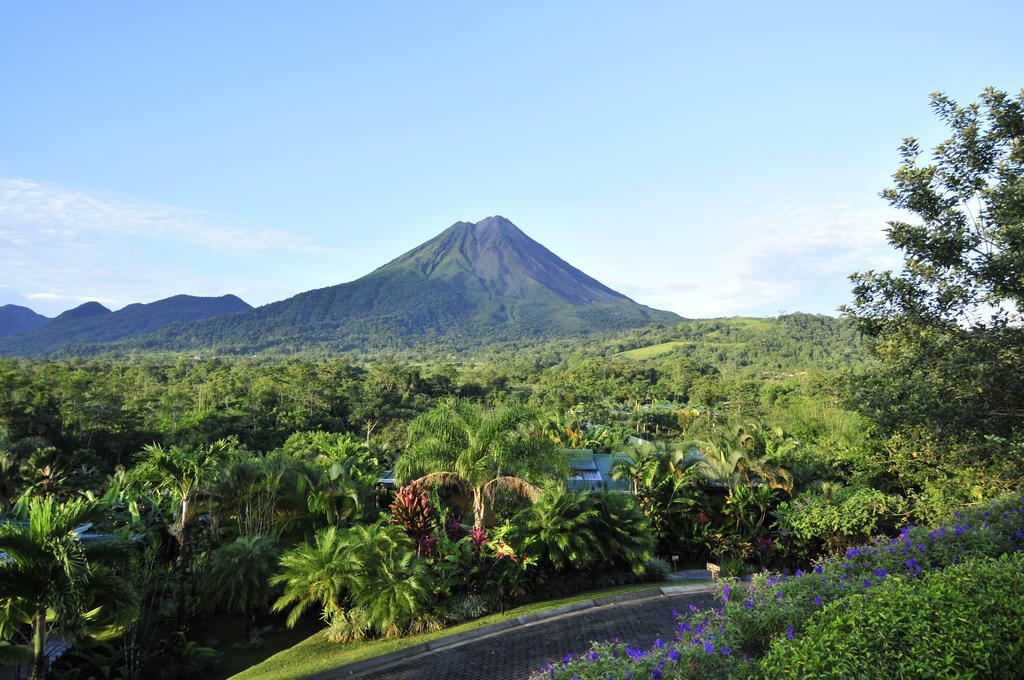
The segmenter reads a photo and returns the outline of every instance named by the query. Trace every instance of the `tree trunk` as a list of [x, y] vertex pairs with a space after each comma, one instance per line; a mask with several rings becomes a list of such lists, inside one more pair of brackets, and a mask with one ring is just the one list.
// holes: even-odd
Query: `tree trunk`
[[29, 676], [29, 680], [43, 680], [46, 675], [48, 658], [45, 651], [46, 631], [46, 610], [43, 608], [37, 612], [33, 625], [33, 658]]
[[473, 500], [474, 528], [478, 530], [483, 530], [484, 528], [485, 511], [483, 491], [481, 487], [475, 487], [473, 490]]

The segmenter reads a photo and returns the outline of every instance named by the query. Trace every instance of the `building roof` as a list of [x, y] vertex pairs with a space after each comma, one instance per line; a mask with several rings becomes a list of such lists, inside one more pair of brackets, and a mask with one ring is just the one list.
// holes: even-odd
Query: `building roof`
[[617, 460], [630, 460], [629, 455], [619, 454], [607, 454], [595, 453], [590, 449], [566, 449], [569, 456], [570, 475], [567, 481], [567, 489], [575, 490], [622, 492], [631, 492], [631, 486], [627, 480], [616, 480], [612, 478], [612, 467]]

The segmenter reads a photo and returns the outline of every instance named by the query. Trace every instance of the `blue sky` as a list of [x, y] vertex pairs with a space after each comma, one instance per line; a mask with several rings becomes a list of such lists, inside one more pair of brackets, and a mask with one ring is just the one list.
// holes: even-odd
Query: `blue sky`
[[639, 301], [690, 316], [833, 311], [849, 297], [848, 273], [898, 263], [881, 232], [890, 213], [878, 195], [897, 166], [897, 144], [908, 134], [934, 145], [943, 133], [928, 108], [928, 93], [939, 90], [969, 102], [988, 84], [1015, 92], [1024, 85], [1024, 4], [1018, 2], [794, 3], [463, 3], [49, 2], [0, 5], [0, 304], [13, 301], [51, 315], [91, 298], [115, 307], [183, 292], [207, 296], [233, 291], [255, 305], [356, 278], [459, 221], [503, 214], [563, 258]]

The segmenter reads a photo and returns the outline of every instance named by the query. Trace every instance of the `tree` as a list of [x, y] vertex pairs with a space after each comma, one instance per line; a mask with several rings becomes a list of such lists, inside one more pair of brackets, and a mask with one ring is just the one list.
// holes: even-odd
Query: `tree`
[[[1024, 328], [1020, 323], [1024, 302], [1024, 90], [1016, 97], [988, 88], [977, 103], [961, 106], [943, 94], [932, 94], [932, 110], [950, 129], [951, 137], [934, 148], [930, 162], [921, 163], [922, 151], [917, 139], [907, 137], [900, 148], [902, 160], [892, 186], [882, 193], [891, 206], [914, 216], [915, 222], [891, 221], [887, 232], [889, 242], [903, 254], [903, 270], [853, 274], [854, 299], [844, 310], [871, 340], [869, 348], [881, 362], [861, 383], [856, 398], [860, 405], [888, 430], [917, 427], [956, 440], [1012, 437], [1024, 422]], [[976, 454], [992, 448], [975, 447]]]
[[144, 447], [138, 464], [133, 470], [134, 482], [150, 484], [153, 491], [168, 493], [172, 498], [175, 506], [176, 538], [182, 551], [187, 547], [189, 523], [195, 512], [195, 503], [199, 495], [206, 492], [225, 467], [228, 455], [234, 444], [231, 440], [222, 439], [208, 446], [187, 447], [173, 446], [167, 449], [157, 444], [151, 444]]
[[56, 633], [68, 644], [77, 638], [98, 635], [107, 627], [123, 625], [134, 619], [138, 609], [137, 595], [128, 582], [101, 562], [105, 559], [118, 558], [126, 555], [124, 545], [113, 539], [83, 541], [76, 530], [95, 513], [95, 504], [82, 500], [75, 500], [62, 504], [49, 497], [32, 499], [28, 505], [28, 520], [27, 524], [11, 523], [0, 525], [0, 628], [0, 636], [7, 638], [9, 632], [23, 622], [31, 624], [31, 680], [41, 680], [47, 673], [46, 641]]
[[155, 493], [163, 493], [170, 498], [174, 507], [175, 524], [173, 528], [178, 544], [177, 568], [179, 584], [176, 608], [179, 628], [184, 627], [185, 619], [186, 589], [188, 581], [186, 576], [190, 569], [190, 523], [195, 513], [195, 503], [200, 495], [207, 492], [223, 469], [235, 442], [229, 439], [222, 439], [210, 445], [193, 447], [173, 446], [168, 449], [156, 444], [147, 445], [142, 451], [140, 461], [132, 471], [132, 483], [148, 486]]
[[471, 499], [475, 528], [482, 529], [488, 521], [497, 492], [504, 491], [532, 500], [539, 498], [542, 490], [536, 484], [565, 480], [566, 463], [549, 437], [537, 428], [530, 428], [535, 422], [533, 411], [518, 405], [508, 405], [493, 411], [464, 400], [448, 400], [415, 419], [409, 426], [410, 449], [395, 463], [396, 480], [404, 481], [418, 477], [417, 483], [422, 486], [454, 486]]

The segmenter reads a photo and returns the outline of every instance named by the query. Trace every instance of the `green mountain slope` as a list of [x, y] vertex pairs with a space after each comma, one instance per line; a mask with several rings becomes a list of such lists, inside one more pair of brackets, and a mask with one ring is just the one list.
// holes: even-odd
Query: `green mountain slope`
[[49, 323], [51, 319], [37, 313], [29, 308], [17, 305], [9, 304], [0, 306], [0, 338], [35, 330]]
[[230, 352], [395, 349], [429, 345], [456, 348], [510, 340], [583, 334], [680, 321], [678, 315], [645, 307], [593, 279], [544, 248], [503, 217], [491, 217], [476, 223], [458, 222], [434, 238], [355, 281], [305, 293], [249, 311], [192, 324], [172, 326], [128, 344], [133, 349], [164, 350], [213, 349]]
[[131, 304], [114, 313], [99, 303], [89, 302], [61, 314], [42, 327], [0, 340], [0, 355], [41, 356], [59, 354], [76, 354], [81, 347], [120, 340], [150, 333], [172, 323], [199, 320], [252, 308], [233, 294], [217, 297], [200, 297], [180, 295], [147, 304]]

